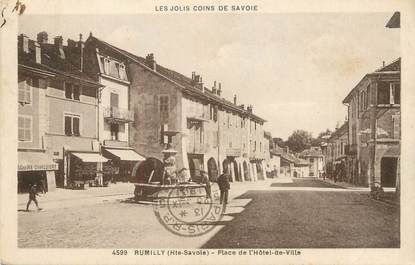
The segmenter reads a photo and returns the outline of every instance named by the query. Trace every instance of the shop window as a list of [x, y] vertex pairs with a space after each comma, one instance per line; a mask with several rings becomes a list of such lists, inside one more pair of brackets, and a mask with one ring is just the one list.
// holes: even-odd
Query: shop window
[[33, 83], [33, 79], [28, 77], [22, 82], [19, 82], [18, 91], [18, 102], [21, 103], [26, 104], [30, 104], [31, 102], [31, 94]]
[[65, 115], [64, 120], [65, 135], [70, 136], [80, 136], [80, 117], [75, 115]]
[[32, 118], [31, 116], [27, 116], [19, 115], [18, 120], [18, 140], [24, 142], [31, 142], [32, 140]]
[[160, 96], [159, 99], [159, 106], [160, 116], [162, 120], [167, 120], [169, 117], [169, 96]]

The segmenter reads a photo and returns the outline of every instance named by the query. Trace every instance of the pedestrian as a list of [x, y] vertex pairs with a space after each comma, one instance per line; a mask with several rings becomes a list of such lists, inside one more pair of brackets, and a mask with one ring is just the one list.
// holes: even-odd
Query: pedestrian
[[29, 211], [29, 206], [33, 200], [38, 210], [41, 210], [41, 208], [39, 208], [37, 198], [36, 200], [36, 196], [39, 196], [37, 189], [37, 185], [35, 184], [29, 187], [29, 200], [26, 207], [26, 211]]
[[218, 177], [218, 180], [217, 180], [220, 191], [220, 204], [225, 203], [223, 204], [228, 204], [228, 193], [230, 188], [229, 175], [225, 172]]
[[208, 177], [206, 172], [205, 171], [201, 171], [202, 179], [201, 183], [204, 184], [205, 184], [206, 198], [212, 199], [211, 198], [211, 186], [210, 181]]

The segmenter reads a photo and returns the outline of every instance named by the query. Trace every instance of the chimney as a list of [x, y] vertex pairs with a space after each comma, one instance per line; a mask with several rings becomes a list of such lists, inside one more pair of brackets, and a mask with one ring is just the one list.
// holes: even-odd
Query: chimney
[[62, 36], [58, 36], [54, 38], [54, 44], [56, 52], [61, 59], [65, 59], [65, 54], [63, 50], [63, 40]]
[[75, 48], [77, 45], [76, 41], [73, 40], [68, 38], [67, 41], [67, 46], [70, 48]]
[[37, 41], [39, 44], [43, 44], [48, 43], [48, 35], [46, 31], [41, 31], [43, 32], [39, 32], [37, 35]]
[[237, 105], [237, 98], [236, 93], [233, 98], [234, 104], [235, 105]]
[[245, 105], [243, 104], [241, 104], [240, 107], [241, 109], [245, 109]]
[[155, 54], [151, 53], [147, 55], [145, 61], [147, 66], [151, 68], [154, 71], [156, 71], [156, 64], [157, 66], [155, 59], [154, 60], [154, 55]]
[[196, 80], [195, 79], [195, 72], [193, 70], [192, 75], [192, 81]]
[[214, 84], [212, 88], [212, 93], [215, 94], [217, 93], [216, 85], [216, 81], [214, 81]]
[[217, 91], [217, 95], [220, 96], [221, 96], [222, 89], [221, 88], [221, 84], [219, 81], [219, 86]]
[[22, 34], [20, 34], [18, 38], [18, 42], [19, 50], [21, 50], [25, 53], [29, 53], [29, 39], [26, 35]]
[[384, 68], [385, 66], [385, 61], [382, 61], [382, 64]]
[[83, 72], [83, 63], [84, 57], [83, 59], [84, 53], [84, 43], [82, 39], [82, 34], [79, 34], [79, 36], [78, 47], [80, 51], [80, 71]]

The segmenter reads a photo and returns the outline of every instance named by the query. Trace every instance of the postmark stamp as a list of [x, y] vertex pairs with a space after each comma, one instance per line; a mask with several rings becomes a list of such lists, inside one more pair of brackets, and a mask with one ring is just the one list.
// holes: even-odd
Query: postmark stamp
[[203, 235], [211, 231], [222, 218], [225, 211], [226, 205], [219, 203], [219, 191], [212, 191], [212, 195], [211, 198], [206, 198], [199, 189], [194, 189], [187, 187], [178, 187], [167, 191], [159, 191], [159, 198], [153, 206], [153, 210], [160, 223], [169, 231], [177, 235], [187, 237], [195, 237]]

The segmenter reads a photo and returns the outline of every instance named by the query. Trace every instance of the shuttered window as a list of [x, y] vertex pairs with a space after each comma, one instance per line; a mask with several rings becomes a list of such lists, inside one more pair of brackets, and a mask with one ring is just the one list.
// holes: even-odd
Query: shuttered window
[[64, 119], [64, 123], [65, 135], [70, 136], [74, 135], [75, 136], [80, 136], [80, 117], [76, 115], [72, 115], [66, 114]]
[[26, 104], [30, 104], [31, 102], [31, 88], [33, 85], [33, 79], [28, 77], [22, 82], [19, 82], [18, 89], [18, 102]]
[[21, 141], [28, 142], [32, 141], [32, 117], [30, 116], [23, 116], [19, 115], [18, 120], [18, 140]]

